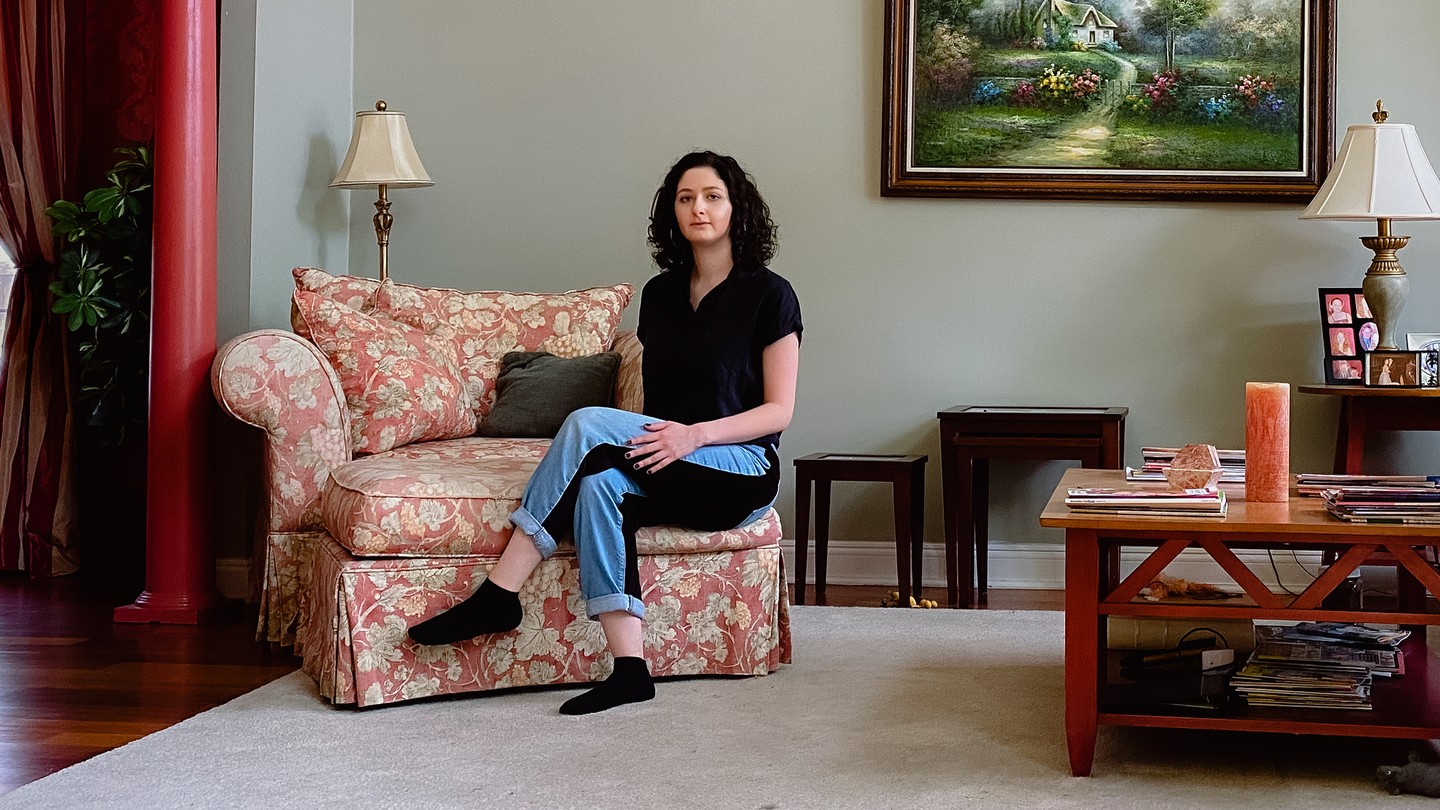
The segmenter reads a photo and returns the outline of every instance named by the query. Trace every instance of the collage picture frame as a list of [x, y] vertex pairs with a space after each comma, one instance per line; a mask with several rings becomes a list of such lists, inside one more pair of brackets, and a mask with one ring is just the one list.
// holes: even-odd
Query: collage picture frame
[[1366, 355], [1377, 347], [1379, 338], [1378, 327], [1360, 288], [1319, 288], [1320, 319], [1323, 347], [1325, 382], [1332, 385], [1365, 385], [1369, 379], [1365, 362]]

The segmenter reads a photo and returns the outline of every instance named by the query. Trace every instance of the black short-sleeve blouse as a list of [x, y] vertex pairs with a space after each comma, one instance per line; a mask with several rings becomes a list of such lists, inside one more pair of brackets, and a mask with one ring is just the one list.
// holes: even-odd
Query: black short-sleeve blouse
[[[764, 403], [762, 351], [772, 343], [803, 328], [798, 300], [789, 282], [766, 267], [747, 270], [736, 268], [701, 300], [697, 309], [690, 306], [690, 272], [665, 270], [647, 282], [643, 289], [637, 334], [644, 347], [642, 370], [646, 415], [687, 424], [722, 418], [757, 407]], [[756, 443], [778, 445], [779, 433], [757, 438]]]

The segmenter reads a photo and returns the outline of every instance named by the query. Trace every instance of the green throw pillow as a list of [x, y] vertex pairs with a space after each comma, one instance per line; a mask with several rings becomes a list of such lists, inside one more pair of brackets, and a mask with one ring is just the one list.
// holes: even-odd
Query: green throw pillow
[[509, 352], [502, 357], [502, 366], [496, 387], [496, 399], [490, 413], [480, 424], [478, 435], [490, 437], [533, 438], [554, 437], [567, 416], [574, 411], [586, 406], [607, 406], [613, 404], [613, 384], [620, 362], [620, 354], [613, 352], [578, 358], [561, 358], [546, 352]]

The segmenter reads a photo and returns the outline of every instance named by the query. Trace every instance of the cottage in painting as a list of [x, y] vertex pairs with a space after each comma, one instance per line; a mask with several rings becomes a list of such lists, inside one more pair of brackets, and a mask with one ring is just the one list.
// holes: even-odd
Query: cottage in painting
[[1067, 35], [1070, 40], [1094, 47], [1108, 41], [1113, 42], [1117, 26], [1115, 22], [1100, 12], [1092, 5], [1061, 0], [1047, 0], [1036, 12], [1037, 23], [1043, 28], [1045, 39], [1058, 39]]

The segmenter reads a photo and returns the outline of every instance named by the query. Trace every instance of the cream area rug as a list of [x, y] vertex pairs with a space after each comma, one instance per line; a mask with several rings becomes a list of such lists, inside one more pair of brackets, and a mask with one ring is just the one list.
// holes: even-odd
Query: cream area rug
[[1385, 796], [1372, 781], [1375, 765], [1403, 761], [1405, 745], [1393, 742], [1173, 730], [1102, 728], [1093, 778], [1069, 777], [1062, 721], [1063, 616], [1059, 613], [797, 607], [793, 614], [796, 663], [761, 678], [698, 678], [661, 682], [656, 700], [586, 717], [561, 717], [556, 708], [577, 689], [545, 689], [409, 703], [369, 710], [337, 709], [320, 700], [310, 680], [298, 672], [159, 733], [86, 761], [0, 797], [2, 808], [379, 808], [765, 808], [1154, 808], [1315, 808], [1432, 806], [1429, 799]]

